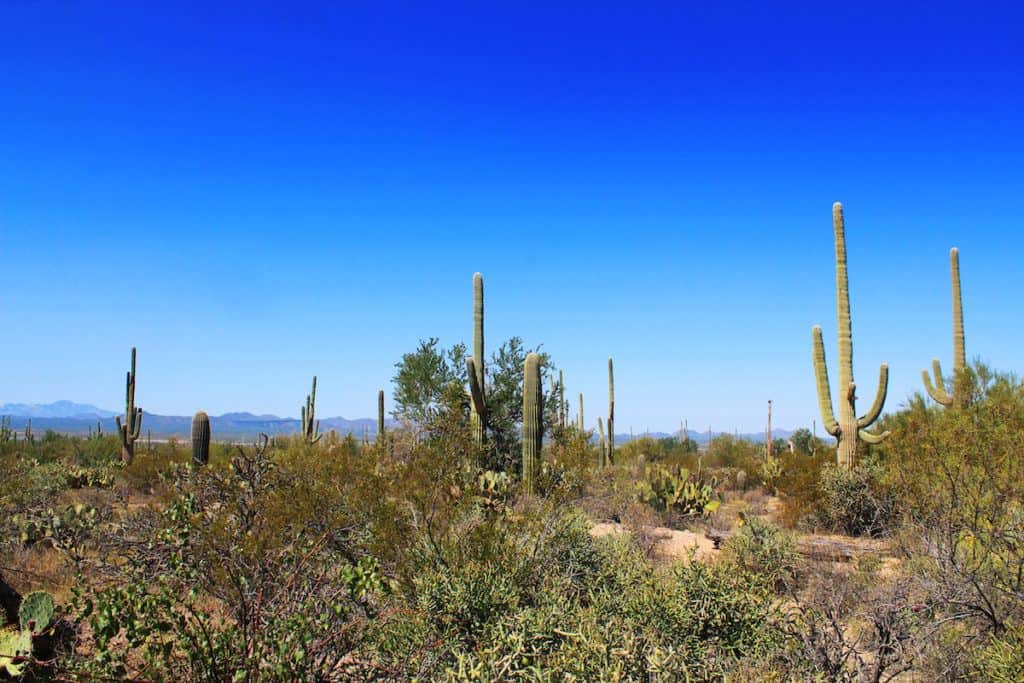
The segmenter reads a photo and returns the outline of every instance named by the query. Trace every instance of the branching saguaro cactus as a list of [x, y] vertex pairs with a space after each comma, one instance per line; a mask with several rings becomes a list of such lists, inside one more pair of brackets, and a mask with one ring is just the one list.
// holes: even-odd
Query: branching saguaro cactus
[[522, 478], [524, 490], [531, 493], [534, 491], [534, 482], [536, 471], [539, 466], [543, 436], [543, 395], [540, 366], [540, 356], [536, 353], [529, 353], [525, 361], [525, 367], [523, 397], [522, 456]]
[[378, 394], [378, 407], [377, 430], [377, 441], [381, 442], [385, 435], [385, 427], [384, 420], [385, 422], [384, 391], [379, 389]]
[[841, 467], [851, 468], [856, 460], [858, 442], [862, 440], [870, 444], [880, 443], [889, 433], [874, 434], [865, 430], [878, 419], [883, 407], [887, 393], [888, 367], [886, 363], [881, 363], [878, 387], [874, 403], [867, 413], [858, 419], [855, 412], [856, 386], [853, 378], [852, 361], [852, 339], [844, 221], [842, 204], [836, 202], [833, 206], [833, 215], [836, 261], [836, 287], [838, 326], [839, 377], [839, 418], [837, 422], [833, 409], [821, 327], [817, 326], [812, 327], [813, 349], [813, 359], [819, 403], [825, 429], [838, 440], [837, 462]]
[[301, 409], [301, 430], [303, 439], [309, 444], [314, 444], [320, 441], [322, 434], [319, 434], [319, 420], [315, 420], [315, 406], [316, 398], [317, 378], [315, 375], [313, 378], [311, 393], [307, 396], [305, 404]]
[[209, 416], [203, 411], [198, 411], [193, 417], [191, 430], [192, 448], [192, 466], [197, 469], [206, 465], [209, 460], [209, 453], [211, 433], [210, 422]]
[[485, 438], [487, 414], [485, 390], [484, 329], [484, 287], [482, 273], [476, 272], [473, 277], [474, 304], [473, 309], [474, 328], [472, 357], [466, 360], [471, 395], [470, 410], [471, 426], [477, 445], [483, 445]]
[[607, 423], [608, 430], [606, 464], [609, 465], [614, 464], [615, 434], [614, 429], [614, 411], [615, 407], [614, 392], [614, 384], [613, 361], [611, 357], [608, 358], [608, 373], [609, 401]]
[[143, 410], [135, 406], [136, 376], [136, 348], [132, 347], [130, 369], [127, 373], [126, 382], [126, 398], [125, 419], [123, 425], [119, 415], [115, 419], [121, 442], [121, 459], [124, 464], [130, 464], [134, 458], [136, 441], [140, 435], [143, 416]]
[[950, 264], [952, 287], [954, 368], [952, 393], [947, 392], [942, 374], [940, 362], [937, 358], [932, 361], [934, 380], [933, 384], [927, 370], [922, 370], [922, 377], [927, 392], [932, 399], [945, 407], [954, 406], [959, 407], [963, 405], [963, 392], [957, 389], [957, 379], [966, 367], [965, 341], [958, 250], [955, 246], [950, 251]]

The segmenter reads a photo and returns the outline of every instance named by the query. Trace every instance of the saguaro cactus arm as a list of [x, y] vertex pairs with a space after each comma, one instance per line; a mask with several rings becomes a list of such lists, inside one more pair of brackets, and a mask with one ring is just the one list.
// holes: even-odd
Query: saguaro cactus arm
[[861, 428], [858, 431], [858, 437], [868, 444], [877, 445], [890, 435], [889, 430], [881, 433], [873, 433]]
[[886, 363], [882, 363], [880, 367], [879, 378], [879, 382], [874, 402], [868, 412], [859, 419], [857, 423], [860, 428], [867, 427], [874, 423], [877, 419], [882, 411], [887, 394], [888, 374], [888, 367]]
[[922, 370], [922, 377], [925, 388], [928, 394], [933, 400], [942, 405], [947, 406], [952, 405], [953, 400], [945, 388], [940, 361], [937, 359], [933, 359], [932, 368], [935, 378], [934, 385], [927, 370]]
[[470, 389], [470, 393], [474, 409], [477, 415], [480, 419], [484, 419], [486, 412], [486, 406], [474, 359], [469, 357], [466, 361], [467, 375], [469, 379]]
[[959, 266], [958, 249], [955, 247], [950, 250], [950, 267], [952, 287], [954, 362], [953, 376], [954, 380], [954, 389], [952, 393], [946, 391], [940, 364], [938, 359], [933, 359], [932, 368], [934, 376], [934, 385], [926, 370], [922, 370], [922, 377], [925, 388], [930, 397], [941, 405], [948, 407], [958, 403], [961, 397], [956, 388], [956, 379], [966, 367], [965, 337], [964, 332], [961, 288]]
[[839, 436], [840, 428], [835, 416], [833, 407], [821, 327], [816, 325], [812, 328], [813, 346], [813, 358], [815, 373], [819, 407], [826, 432], [835, 437]]

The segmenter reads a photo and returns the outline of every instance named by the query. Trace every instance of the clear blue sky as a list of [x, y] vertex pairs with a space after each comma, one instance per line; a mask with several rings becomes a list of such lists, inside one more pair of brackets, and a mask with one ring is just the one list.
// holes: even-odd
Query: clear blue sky
[[836, 373], [832, 201], [846, 204], [857, 377], [866, 409], [883, 359], [891, 364], [890, 409], [921, 388], [919, 374], [934, 355], [952, 365], [948, 248], [961, 248], [968, 352], [1009, 371], [1024, 366], [1021, 200], [1024, 195], [1024, 12], [1010, 3], [800, 3], [484, 3], [166, 3], [9, 0], [0, 4], [0, 303], [4, 316], [0, 402], [69, 399], [118, 408], [130, 346], [139, 346], [139, 404], [157, 413], [242, 410], [296, 415], [313, 373], [319, 374], [321, 415], [371, 416], [378, 387], [389, 389], [394, 362], [420, 338], [435, 335], [448, 344], [471, 337], [471, 276], [478, 269], [486, 276], [489, 343], [517, 334], [549, 351], [565, 370], [569, 392], [588, 395], [588, 423], [604, 410], [606, 357], [616, 358], [618, 428], [672, 430], [685, 417], [693, 429], [760, 430], [767, 398], [775, 400], [775, 425], [796, 428], [816, 418], [810, 328], [823, 324], [832, 374]]

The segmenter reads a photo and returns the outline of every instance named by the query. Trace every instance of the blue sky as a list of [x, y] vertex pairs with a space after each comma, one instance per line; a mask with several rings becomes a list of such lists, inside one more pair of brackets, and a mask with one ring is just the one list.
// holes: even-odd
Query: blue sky
[[0, 301], [5, 319], [0, 402], [69, 399], [118, 408], [130, 346], [139, 346], [139, 405], [158, 413], [241, 410], [296, 415], [313, 373], [319, 374], [321, 415], [372, 415], [378, 387], [389, 389], [394, 363], [422, 337], [437, 336], [446, 344], [471, 338], [471, 274], [486, 275], [489, 345], [514, 334], [543, 345], [565, 371], [569, 392], [587, 394], [588, 422], [604, 409], [606, 357], [615, 356], [618, 428], [672, 430], [685, 418], [694, 429], [762, 429], [766, 399], [774, 399], [776, 426], [801, 427], [816, 418], [810, 328], [822, 323], [833, 375], [836, 357], [831, 203], [846, 204], [856, 376], [868, 403], [881, 361], [891, 364], [889, 409], [920, 388], [919, 372], [935, 356], [952, 365], [948, 248], [960, 246], [968, 351], [1004, 370], [1023, 365], [1021, 198], [1024, 194], [1024, 11], [1008, 3], [919, 4], [637, 3], [218, 3], [19, 2], [0, 3]]

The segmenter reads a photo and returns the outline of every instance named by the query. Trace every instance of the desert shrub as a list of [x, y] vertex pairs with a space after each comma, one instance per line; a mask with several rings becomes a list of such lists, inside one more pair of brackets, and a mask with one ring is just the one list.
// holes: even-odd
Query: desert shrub
[[399, 677], [415, 674], [429, 680], [548, 680], [553, 676], [575, 680], [637, 680], [655, 676], [667, 679], [716, 680], [746, 658], [769, 649], [778, 633], [772, 628], [770, 595], [751, 586], [750, 577], [741, 572], [696, 563], [655, 571], [628, 537], [593, 539], [579, 516], [542, 508], [529, 511], [507, 531], [514, 547], [538, 548], [528, 555], [477, 549], [461, 560], [449, 562], [447, 573], [430, 569], [418, 587], [416, 609], [403, 619], [375, 627], [390, 649], [363, 653]]
[[779, 457], [781, 472], [775, 482], [775, 486], [782, 501], [781, 520], [787, 527], [810, 526], [815, 525], [815, 514], [819, 504], [819, 490], [818, 485], [823, 470], [835, 463], [835, 449], [818, 448], [814, 455], [798, 452], [794, 453], [784, 452]]
[[973, 654], [970, 675], [975, 680], [991, 683], [1016, 683], [1024, 679], [1024, 628], [1018, 628], [1013, 631], [993, 637]]
[[745, 472], [745, 485], [752, 486], [760, 484], [762, 480], [762, 465], [764, 458], [763, 445], [743, 439], [736, 438], [730, 435], [723, 434], [713, 438], [708, 445], [706, 455], [702, 458], [703, 466], [708, 468], [723, 467], [734, 468]]
[[723, 549], [723, 560], [732, 564], [747, 573], [760, 577], [776, 590], [793, 584], [797, 576], [799, 564], [795, 546], [795, 540], [792, 534], [772, 524], [752, 515], [741, 514], [741, 522], [739, 528], [725, 543]]
[[790, 590], [786, 617], [781, 624], [787, 635], [787, 646], [774, 653], [775, 658], [782, 661], [781, 667], [792, 680], [863, 681], [886, 681], [898, 679], [901, 674], [917, 670], [932, 633], [932, 615], [917, 601], [909, 581], [899, 579], [892, 581], [881, 580], [870, 568], [853, 570], [820, 564], [809, 575], [809, 585], [806, 589]]
[[867, 459], [850, 469], [834, 466], [823, 468], [818, 482], [814, 513], [817, 524], [829, 530], [855, 536], [879, 536], [890, 531], [896, 518], [898, 508], [896, 496], [883, 481], [883, 471], [880, 465]]
[[[969, 658], [974, 644], [991, 642], [993, 658], [1014, 645], [1013, 635], [1024, 625], [1024, 514], [1024, 461], [1019, 454], [1024, 433], [1024, 386], [1014, 377], [994, 374], [977, 365], [958, 378], [957, 385], [966, 397], [963, 407], [942, 410], [928, 406], [918, 397], [906, 410], [888, 419], [892, 435], [882, 447], [890, 481], [903, 500], [904, 533], [899, 536], [916, 584], [943, 623], [950, 651]], [[962, 666], [955, 661], [945, 666], [946, 670]]]

